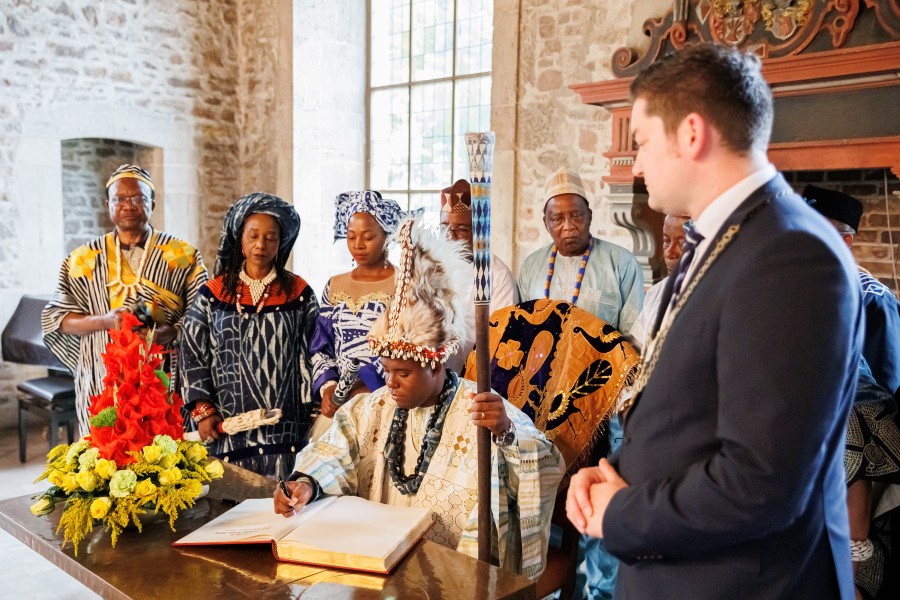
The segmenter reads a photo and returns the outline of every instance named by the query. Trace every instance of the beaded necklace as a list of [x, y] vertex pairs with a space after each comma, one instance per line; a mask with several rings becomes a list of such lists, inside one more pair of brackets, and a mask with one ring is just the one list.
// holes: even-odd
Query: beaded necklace
[[409, 413], [408, 409], [396, 408], [384, 450], [384, 455], [393, 484], [402, 495], [415, 495], [439, 443], [448, 411], [459, 385], [457, 375], [448, 369], [441, 392], [427, 425], [420, 452], [413, 470], [409, 475], [403, 473], [406, 431]]
[[[583, 278], [588, 260], [593, 246], [593, 238], [590, 238], [589, 243], [585, 252], [582, 257], [571, 301], [571, 304], [575, 305], [579, 296]], [[549, 299], [551, 281], [553, 277], [555, 269], [555, 265], [557, 254], [557, 248], [554, 244], [549, 261], [549, 266], [544, 288], [544, 298]]]
[[[276, 271], [274, 267], [265, 277], [259, 280], [251, 278], [246, 272], [242, 266], [239, 276], [240, 280], [249, 288], [251, 295], [251, 301], [256, 307], [256, 314], [260, 313], [265, 302], [269, 295], [269, 286], [276, 277]], [[237, 312], [245, 319], [249, 318], [249, 313], [244, 313], [239, 294], [235, 302]]]
[[133, 296], [137, 297], [148, 255], [149, 255], [152, 248], [152, 241], [153, 231], [151, 229], [136, 272], [134, 274], [136, 279], [130, 284], [125, 284], [122, 278], [122, 253], [119, 235], [115, 235], [116, 253], [116, 277], [106, 285], [112, 288], [117, 287], [121, 287], [123, 303]]

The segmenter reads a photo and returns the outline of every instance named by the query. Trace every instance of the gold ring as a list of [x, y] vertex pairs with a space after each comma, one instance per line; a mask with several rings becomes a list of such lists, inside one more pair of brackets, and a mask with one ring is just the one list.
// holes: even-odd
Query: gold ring
[[480, 420], [484, 420], [485, 413], [482, 410], [480, 413]]

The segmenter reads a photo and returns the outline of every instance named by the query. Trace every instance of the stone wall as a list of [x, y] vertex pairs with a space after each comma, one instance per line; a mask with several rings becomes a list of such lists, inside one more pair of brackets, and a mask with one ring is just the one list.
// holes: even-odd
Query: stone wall
[[[551, 240], [542, 223], [543, 190], [545, 179], [557, 169], [564, 166], [579, 171], [584, 181], [593, 211], [592, 233], [631, 250], [631, 238], [627, 231], [612, 224], [601, 177], [609, 172], [608, 162], [601, 154], [608, 149], [611, 137], [611, 121], [608, 111], [583, 104], [568, 85], [612, 78], [610, 63], [612, 53], [625, 43], [632, 22], [633, 1], [613, 2], [591, 2], [580, 0], [522, 0], [517, 7], [500, 6], [495, 13], [495, 31], [502, 44], [494, 49], [494, 82], [492, 120], [502, 152], [503, 139], [513, 139], [514, 166], [508, 165], [509, 152], [500, 157], [500, 171], [495, 170], [495, 177], [514, 177], [515, 186], [511, 189], [498, 180], [497, 202], [514, 204], [514, 239], [510, 240], [513, 264], [516, 269], [528, 254]], [[502, 36], [513, 26], [518, 32], [516, 52], [509, 53], [509, 41]], [[509, 100], [510, 86], [514, 86], [516, 102], [513, 113]], [[505, 75], [510, 68], [518, 74], [515, 80]]]
[[[62, 0], [51, 2], [5, 0], [0, 23], [0, 328], [4, 325], [22, 292], [45, 293], [54, 289], [58, 267], [64, 256], [61, 141], [74, 138], [101, 138], [125, 140], [159, 148], [163, 152], [153, 178], [166, 181], [164, 195], [169, 204], [163, 227], [198, 243], [206, 256], [211, 257], [222, 220], [202, 217], [233, 200], [238, 180], [238, 133], [235, 127], [237, 66], [237, 0], [123, 0], [98, 3], [92, 0]], [[0, 364], [0, 397], [7, 397], [18, 377], [10, 365]]]

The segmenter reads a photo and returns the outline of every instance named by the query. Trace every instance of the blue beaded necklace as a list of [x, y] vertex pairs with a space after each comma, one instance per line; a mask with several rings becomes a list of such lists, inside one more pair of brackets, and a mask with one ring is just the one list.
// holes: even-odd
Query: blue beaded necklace
[[[589, 243], [585, 252], [582, 257], [571, 301], [571, 304], [575, 305], [579, 296], [583, 278], [588, 260], [593, 246], [593, 238], [590, 238]], [[554, 244], [549, 261], [549, 266], [544, 288], [544, 298], [549, 299], [549, 293], [551, 282], [555, 269], [555, 265], [557, 254], [557, 248]]]

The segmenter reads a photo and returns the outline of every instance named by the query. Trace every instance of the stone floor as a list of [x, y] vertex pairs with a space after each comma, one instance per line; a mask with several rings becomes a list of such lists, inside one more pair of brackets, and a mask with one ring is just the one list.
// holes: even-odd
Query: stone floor
[[[0, 598], [21, 598], [31, 600], [76, 600], [100, 598], [90, 590], [0, 528], [0, 560], [3, 576], [0, 580]], [[32, 483], [43, 470], [48, 447], [46, 426], [42, 428], [36, 421], [29, 431], [27, 461], [24, 465], [18, 461], [18, 437], [16, 428], [0, 427], [0, 499], [40, 492], [46, 488], [46, 482]]]

